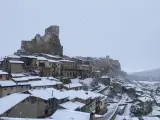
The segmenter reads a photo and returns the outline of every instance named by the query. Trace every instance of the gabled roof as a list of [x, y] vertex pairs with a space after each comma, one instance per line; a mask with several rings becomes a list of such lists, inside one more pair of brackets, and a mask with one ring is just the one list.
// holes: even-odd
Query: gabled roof
[[18, 104], [22, 101], [29, 97], [30, 95], [29, 94], [16, 93], [0, 98], [0, 115], [4, 113], [13, 107]]

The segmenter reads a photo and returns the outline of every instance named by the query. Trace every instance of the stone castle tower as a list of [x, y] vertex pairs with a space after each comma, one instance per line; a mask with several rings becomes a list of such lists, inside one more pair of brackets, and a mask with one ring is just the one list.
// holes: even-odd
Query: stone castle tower
[[22, 40], [21, 43], [21, 49], [27, 52], [32, 53], [45, 53], [54, 55], [58, 55], [62, 56], [63, 54], [63, 47], [60, 42], [59, 35], [59, 26], [55, 25], [56, 26], [51, 26], [45, 29], [45, 32], [44, 36], [42, 36], [38, 34], [30, 41]]

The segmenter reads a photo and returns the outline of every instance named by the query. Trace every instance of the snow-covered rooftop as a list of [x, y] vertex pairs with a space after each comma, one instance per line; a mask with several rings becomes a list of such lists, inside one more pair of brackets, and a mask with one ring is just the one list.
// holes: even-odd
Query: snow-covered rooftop
[[[86, 113], [77, 111], [67, 110], [58, 110], [50, 117], [54, 119], [52, 120], [90, 120], [90, 113]], [[103, 117], [100, 115], [95, 115], [95, 117]]]
[[0, 86], [4, 86], [2, 87], [9, 86], [14, 86], [18, 85], [14, 82], [10, 80], [6, 80], [4, 81], [0, 81]]
[[48, 57], [60, 59], [62, 57], [58, 56], [49, 54], [42, 54], [47, 56], [48, 56]]
[[74, 83], [79, 83], [80, 81], [80, 79], [78, 78], [74, 78], [76, 79], [71, 79], [71, 82]]
[[66, 60], [58, 60], [61, 62], [74, 62], [76, 61]]
[[0, 75], [8, 75], [8, 73], [1, 70], [0, 71]]
[[23, 55], [20, 57], [32, 58], [36, 58], [36, 56], [30, 56], [32, 55], [27, 56]]
[[110, 78], [107, 76], [103, 76], [100, 78]]
[[70, 88], [82, 87], [83, 85], [79, 83], [70, 83], [68, 84], [64, 84], [65, 87]]
[[59, 105], [66, 109], [71, 110], [76, 110], [77, 108], [81, 108], [86, 105], [82, 103], [76, 101], [76, 102], [69, 101], [61, 104]]
[[19, 103], [25, 99], [29, 97], [29, 94], [16, 93], [0, 98], [0, 115], [4, 113]]
[[37, 97], [43, 99], [47, 100], [51, 98], [61, 99], [69, 97], [65, 94], [63, 93], [62, 93], [59, 91], [53, 88], [48, 88], [44, 89], [40, 89], [30, 90], [29, 91], [32, 95]]
[[17, 82], [22, 81], [26, 81], [30, 80], [26, 77], [21, 77], [19, 78], [13, 78], [11, 79]]
[[54, 98], [58, 99], [58, 100], [66, 98], [70, 99], [70, 100], [75, 98], [79, 98], [85, 100], [89, 99], [90, 98], [94, 99], [94, 98], [102, 96], [104, 96], [104, 95], [97, 93], [95, 93], [88, 91], [81, 90], [77, 91], [73, 90], [63, 91], [57, 90], [53, 88], [48, 88], [44, 89], [45, 88], [41, 89], [37, 89], [28, 91], [34, 96], [45, 99]]
[[12, 78], [13, 80], [17, 82], [22, 82], [20, 81], [24, 82], [23, 81], [36, 80], [41, 80], [41, 77], [37, 76], [25, 76], [27, 77], [14, 78]]
[[48, 59], [44, 57], [37, 57], [37, 60], [42, 61], [47, 61]]
[[138, 97], [137, 99], [143, 102], [152, 101], [152, 98], [148, 97]]
[[20, 85], [29, 84], [33, 87], [38, 87], [42, 86], [43, 87], [48, 86], [52, 86], [60, 84], [62, 84], [62, 82], [51, 80], [43, 78], [41, 79], [43, 80], [30, 81], [21, 83], [17, 83]]
[[48, 62], [55, 63], [59, 63], [59, 61], [55, 60], [50, 60], [49, 58]]
[[87, 78], [83, 80], [80, 81], [83, 83], [88, 86], [90, 86], [93, 81], [93, 78]]
[[10, 55], [6, 57], [10, 58], [20, 58], [20, 56], [14, 55]]
[[20, 61], [16, 60], [18, 61], [14, 60], [9, 60], [10, 63], [21, 64], [25, 63], [22, 61]]
[[13, 73], [10, 75], [14, 78], [15, 77], [24, 77], [26, 76], [22, 73]]

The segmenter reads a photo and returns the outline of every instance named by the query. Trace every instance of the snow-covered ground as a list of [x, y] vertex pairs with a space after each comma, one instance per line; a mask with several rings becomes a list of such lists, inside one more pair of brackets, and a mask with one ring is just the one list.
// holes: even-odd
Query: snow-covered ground
[[108, 110], [106, 114], [104, 116], [105, 120], [110, 120], [111, 118], [115, 113], [118, 108], [118, 104], [116, 102], [115, 104], [111, 104], [108, 106]]
[[122, 115], [126, 116], [130, 116], [130, 109], [132, 105], [131, 103], [128, 103], [124, 111], [124, 114]]

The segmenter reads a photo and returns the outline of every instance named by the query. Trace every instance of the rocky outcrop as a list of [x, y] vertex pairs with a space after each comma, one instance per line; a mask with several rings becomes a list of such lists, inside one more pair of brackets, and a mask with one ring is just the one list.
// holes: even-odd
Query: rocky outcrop
[[46, 29], [45, 30], [45, 34], [46, 35], [42, 36], [38, 34], [30, 41], [22, 40], [21, 43], [21, 50], [26, 51], [24, 52], [28, 52], [32, 54], [33, 53], [46, 53], [54, 55], [63, 55], [63, 47], [60, 42], [59, 35], [59, 26], [51, 26]]

